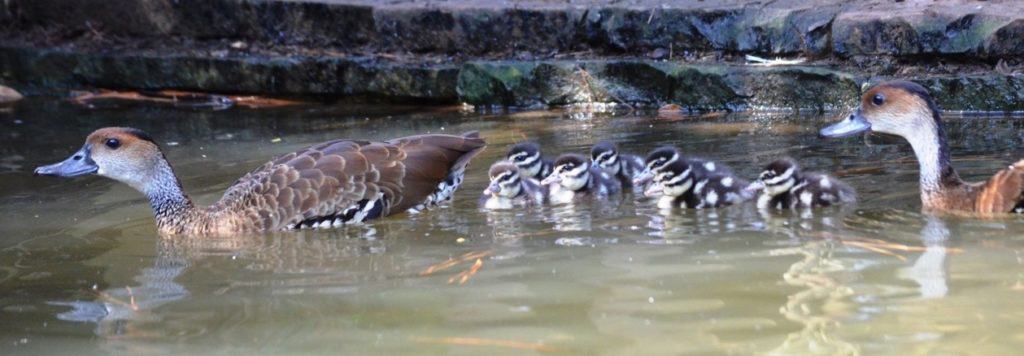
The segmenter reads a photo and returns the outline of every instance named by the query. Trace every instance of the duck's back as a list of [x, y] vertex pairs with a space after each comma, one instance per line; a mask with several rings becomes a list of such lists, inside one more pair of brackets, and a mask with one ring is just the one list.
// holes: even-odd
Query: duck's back
[[277, 230], [289, 228], [337, 226], [346, 223], [359, 222], [416, 208], [422, 208], [448, 199], [461, 182], [464, 169], [469, 160], [484, 148], [485, 143], [475, 132], [461, 136], [445, 135], [418, 135], [381, 142], [354, 140], [338, 140], [326, 142], [278, 157], [242, 177], [231, 186], [219, 202], [209, 208], [209, 215], [235, 220], [234, 225], [252, 225], [237, 227], [245, 230]]
[[1024, 159], [999, 172], [987, 181], [976, 185], [972, 190], [977, 192], [974, 204], [975, 212], [986, 214], [1013, 213], [1024, 213]]

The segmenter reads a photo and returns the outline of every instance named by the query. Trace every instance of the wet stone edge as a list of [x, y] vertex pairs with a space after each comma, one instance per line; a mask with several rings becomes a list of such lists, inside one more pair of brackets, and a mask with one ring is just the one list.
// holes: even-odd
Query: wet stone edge
[[[806, 109], [824, 111], [846, 109], [854, 104], [864, 84], [886, 79], [819, 66], [788, 66], [766, 67], [724, 64], [692, 64], [644, 59], [548, 60], [488, 60], [446, 64], [397, 63], [358, 57], [292, 56], [201, 57], [169, 54], [96, 53], [17, 46], [0, 46], [0, 79], [29, 93], [92, 88], [143, 90], [176, 89], [220, 93], [258, 94], [276, 96], [339, 98], [365, 98], [387, 102], [411, 102], [429, 104], [464, 103], [489, 106], [542, 107], [598, 102], [615, 102], [646, 107], [674, 104], [690, 110]], [[931, 89], [940, 106], [948, 110], [994, 111], [1024, 111], [1024, 75], [985, 74], [924, 76], [909, 78]]]

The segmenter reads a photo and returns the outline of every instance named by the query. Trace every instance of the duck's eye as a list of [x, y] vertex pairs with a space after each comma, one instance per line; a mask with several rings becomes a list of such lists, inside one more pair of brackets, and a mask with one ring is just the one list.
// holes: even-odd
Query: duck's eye
[[105, 145], [109, 148], [112, 149], [116, 149], [120, 147], [120, 142], [118, 139], [114, 138], [110, 138], [105, 141]]
[[872, 98], [872, 103], [876, 106], [880, 106], [884, 104], [885, 98], [883, 94], [879, 93]]

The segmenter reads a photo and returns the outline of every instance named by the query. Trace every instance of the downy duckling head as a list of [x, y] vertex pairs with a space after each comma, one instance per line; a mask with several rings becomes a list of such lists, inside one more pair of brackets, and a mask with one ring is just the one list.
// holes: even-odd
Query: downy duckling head
[[543, 167], [542, 153], [539, 144], [533, 141], [519, 142], [510, 148], [506, 156], [507, 160], [516, 165], [526, 176], [534, 177], [538, 175]]
[[63, 177], [67, 178], [95, 174], [122, 182], [144, 193], [152, 190], [152, 185], [166, 183], [157, 178], [165, 176], [169, 173], [173, 176], [161, 150], [148, 134], [138, 129], [117, 127], [98, 129], [88, 136], [84, 145], [67, 159], [61, 162], [36, 168], [34, 175]]
[[635, 178], [633, 182], [635, 186], [641, 186], [649, 182], [664, 168], [679, 160], [680, 156], [678, 149], [671, 146], [662, 146], [650, 152], [644, 161], [645, 165], [644, 170], [639, 177]]
[[756, 181], [746, 187], [746, 191], [751, 192], [762, 191], [769, 196], [775, 196], [789, 191], [796, 183], [800, 175], [800, 169], [796, 161], [790, 158], [782, 158], [767, 165]]
[[611, 173], [617, 174], [621, 168], [618, 152], [618, 148], [615, 143], [608, 141], [603, 141], [594, 145], [591, 150], [591, 159], [595, 165], [607, 170]]
[[693, 186], [694, 179], [691, 165], [684, 160], [677, 160], [663, 167], [656, 173], [653, 179], [653, 183], [645, 190], [644, 194], [649, 197], [661, 195], [674, 197], [683, 195], [690, 190]]
[[584, 156], [578, 154], [571, 153], [562, 155], [555, 159], [553, 173], [542, 181], [543, 185], [558, 183], [564, 188], [575, 191], [584, 188], [588, 182], [590, 178], [589, 172], [590, 166], [589, 160]]
[[518, 167], [511, 163], [506, 161], [499, 161], [492, 165], [489, 170], [490, 184], [484, 193], [492, 196], [510, 198], [518, 196], [522, 189], [519, 171]]
[[850, 116], [839, 122], [823, 128], [819, 133], [825, 137], [843, 137], [870, 130], [874, 132], [901, 136], [913, 142], [919, 135], [936, 135], [940, 119], [939, 110], [925, 88], [915, 83], [907, 81], [890, 81], [875, 86], [863, 94], [859, 105]]

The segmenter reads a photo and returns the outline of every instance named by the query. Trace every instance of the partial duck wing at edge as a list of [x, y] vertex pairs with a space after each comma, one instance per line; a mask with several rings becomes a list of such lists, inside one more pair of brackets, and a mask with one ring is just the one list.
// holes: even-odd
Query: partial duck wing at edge
[[1024, 160], [1021, 160], [1000, 171], [990, 179], [979, 187], [980, 191], [975, 202], [975, 207], [977, 212], [987, 214], [994, 214], [1014, 212], [1016, 209], [1024, 207]]

